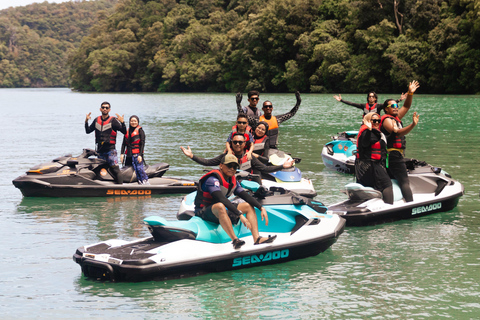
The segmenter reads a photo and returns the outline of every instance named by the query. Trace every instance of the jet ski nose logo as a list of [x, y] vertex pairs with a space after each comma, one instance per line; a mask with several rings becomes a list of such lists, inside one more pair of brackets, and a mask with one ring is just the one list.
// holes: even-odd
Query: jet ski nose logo
[[107, 170], [104, 168], [103, 167], [100, 171], [100, 175], [103, 177], [105, 177], [107, 174]]

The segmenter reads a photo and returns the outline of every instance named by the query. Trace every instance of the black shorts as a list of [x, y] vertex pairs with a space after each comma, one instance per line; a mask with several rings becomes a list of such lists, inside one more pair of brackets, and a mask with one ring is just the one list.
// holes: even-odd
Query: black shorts
[[[219, 224], [219, 221], [217, 217], [213, 214], [212, 209], [212, 205], [205, 207], [197, 211], [195, 211], [195, 215], [203, 219], [203, 220]], [[227, 209], [227, 213], [233, 225], [237, 224], [240, 218], [239, 216], [232, 212]], [[235, 206], [236, 209], [238, 205], [237, 203], [233, 203], [231, 204]]]

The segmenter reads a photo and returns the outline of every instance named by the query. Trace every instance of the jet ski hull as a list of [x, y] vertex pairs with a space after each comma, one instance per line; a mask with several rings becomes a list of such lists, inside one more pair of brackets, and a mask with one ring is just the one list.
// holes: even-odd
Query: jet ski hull
[[146, 196], [164, 194], [182, 194], [191, 192], [196, 190], [196, 182], [180, 179], [163, 177], [155, 178], [149, 180], [150, 185], [141, 185], [137, 183], [132, 183], [116, 184], [112, 182], [101, 182], [93, 184], [84, 184], [80, 182], [79, 184], [50, 184], [40, 180], [33, 179], [25, 175], [17, 178], [13, 181], [14, 186], [18, 188], [25, 197], [114, 197]]
[[159, 280], [194, 276], [214, 272], [228, 271], [280, 263], [316, 255], [324, 251], [334, 244], [344, 230], [345, 220], [337, 215], [329, 214], [323, 204], [292, 193], [287, 193], [282, 195], [268, 196], [261, 201], [269, 216], [268, 226], [260, 219], [260, 211], [256, 209], [259, 231], [261, 236], [278, 236], [273, 243], [255, 245], [250, 231], [240, 221], [233, 226], [236, 236], [246, 242], [240, 249], [234, 250], [231, 240], [220, 225], [205, 221], [197, 217], [188, 216], [188, 220], [168, 221], [160, 217], [149, 217], [144, 220], [153, 237], [132, 241], [110, 240], [92, 245], [80, 247], [73, 256], [73, 260], [81, 266], [82, 272], [86, 277], [100, 280], [123, 281], [136, 281]]
[[450, 211], [456, 207], [460, 198], [464, 193], [464, 186], [459, 182], [452, 179], [448, 174], [440, 173], [440, 169], [429, 166], [424, 166], [410, 171], [409, 175], [410, 185], [412, 190], [414, 201], [410, 202], [406, 202], [402, 199], [401, 190], [393, 179], [394, 194], [395, 200], [393, 205], [383, 203], [380, 192], [370, 190], [366, 192], [378, 192], [378, 196], [373, 196], [357, 197], [358, 192], [363, 192], [361, 189], [351, 193], [350, 199], [328, 207], [329, 212], [337, 214], [346, 219], [348, 226], [357, 226], [374, 225], [387, 222], [420, 217], [434, 213]]
[[329, 169], [348, 174], [355, 174], [356, 136], [359, 131], [347, 131], [341, 133], [337, 136], [331, 137], [334, 139], [323, 146], [321, 155], [325, 166]]
[[40, 164], [28, 170], [26, 174], [17, 178], [12, 181], [15, 187], [19, 188], [25, 197], [101, 197], [124, 196], [148, 196], [158, 194], [169, 194], [188, 193], [196, 190], [196, 183], [190, 180], [162, 177], [168, 169], [169, 165], [165, 163], [160, 163], [145, 166], [146, 173], [149, 178], [149, 185], [138, 184], [135, 172], [132, 167], [125, 167], [121, 169], [121, 179], [124, 184], [116, 184], [108, 166], [103, 159], [95, 158], [90, 158], [97, 153], [90, 149], [84, 149], [82, 154], [76, 157], [69, 155], [57, 158], [47, 163]]
[[[133, 260], [128, 262], [110, 259], [106, 261], [96, 260], [95, 256], [103, 254], [104, 250], [100, 249], [101, 245], [88, 248], [82, 247], [78, 248], [72, 259], [81, 266], [82, 273], [88, 278], [99, 280], [122, 281], [133, 282], [155, 280], [163, 280], [196, 276], [217, 272], [229, 271], [281, 263], [317, 255], [324, 251], [334, 244], [344, 229], [345, 224], [343, 220], [336, 230], [330, 234], [310, 239], [293, 244], [273, 245], [260, 245], [246, 244], [253, 249], [247, 250], [233, 250], [231, 243], [218, 245], [224, 247], [224, 253], [216, 256], [209, 256], [204, 258], [174, 263], [157, 263], [149, 259]], [[135, 243], [134, 246], [156, 242], [152, 237], [140, 243]], [[195, 240], [180, 240], [190, 242]], [[109, 254], [115, 254], [112, 250]], [[181, 247], [186, 248], [187, 244]]]

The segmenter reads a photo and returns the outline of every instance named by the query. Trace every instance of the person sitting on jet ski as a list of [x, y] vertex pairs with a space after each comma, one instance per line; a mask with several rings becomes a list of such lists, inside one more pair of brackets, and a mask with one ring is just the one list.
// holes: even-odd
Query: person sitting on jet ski
[[[123, 141], [121, 148], [121, 153], [120, 160], [123, 164], [124, 158], [125, 160], [125, 166], [133, 166], [136, 174], [137, 180], [139, 184], [149, 184], [148, 180], [148, 176], [145, 171], [144, 164], [145, 164], [144, 157], [145, 133], [141, 126], [139, 126], [139, 119], [137, 115], [132, 115], [129, 120], [130, 126], [125, 135]], [[125, 153], [127, 156], [125, 158]]]
[[254, 138], [253, 153], [252, 155], [266, 164], [269, 162], [267, 157], [269, 152], [269, 139], [266, 133], [269, 127], [267, 122], [261, 120], [258, 124], [254, 132]]
[[409, 133], [417, 124], [419, 120], [419, 116], [414, 111], [412, 123], [404, 128], [401, 120], [406, 114], [408, 112], [412, 102], [414, 93], [419, 86], [418, 82], [414, 80], [409, 85], [407, 97], [403, 106], [400, 110], [398, 105], [394, 99], [387, 99], [384, 103], [384, 109], [386, 114], [381, 118], [381, 131], [387, 136], [387, 150], [388, 154], [387, 161], [389, 174], [395, 178], [398, 182], [404, 198], [407, 203], [413, 201], [413, 195], [410, 187], [407, 170], [404, 158], [405, 146], [405, 135]]
[[[365, 104], [355, 103], [347, 101], [342, 99], [341, 94], [332, 96], [338, 101], [357, 108], [361, 109], [363, 112], [362, 118], [363, 117], [370, 112], [374, 112], [380, 114], [380, 113], [384, 108], [382, 104], [378, 104], [377, 102], [378, 98], [377, 94], [373, 91], [371, 91], [367, 93], [367, 103]], [[401, 98], [395, 101], [398, 103], [402, 101], [406, 98], [406, 94], [402, 93]]]
[[89, 126], [88, 122], [91, 118], [91, 112], [86, 115], [85, 126], [85, 130], [88, 135], [95, 130], [96, 150], [98, 154], [98, 157], [106, 161], [110, 167], [114, 178], [117, 184], [121, 184], [123, 183], [118, 163], [117, 152], [115, 148], [117, 131], [119, 131], [126, 135], [126, 128], [123, 115], [116, 114], [117, 118], [109, 116], [110, 108], [111, 108], [110, 103], [105, 101], [101, 103], [100, 112], [101, 110], [102, 115], [98, 117]]
[[[273, 107], [273, 103], [267, 100], [263, 104], [262, 109], [264, 113], [261, 117], [253, 116], [247, 114], [248, 118], [249, 125], [254, 128], [262, 121], [266, 122], [269, 126], [267, 133], [268, 138], [269, 136], [269, 148], [277, 148], [278, 137], [279, 131], [279, 125], [283, 122], [288, 120], [294, 116], [298, 110], [301, 103], [300, 93], [298, 91], [295, 93], [296, 97], [296, 105], [287, 113], [282, 114], [277, 116], [272, 116]], [[240, 110], [237, 103], [237, 108], [240, 113], [241, 108]]]
[[[243, 134], [235, 133], [231, 141], [231, 147], [240, 165], [240, 170], [249, 171], [254, 174], [259, 174], [263, 172], [267, 173], [274, 172], [278, 171], [284, 168], [289, 168], [293, 166], [294, 160], [292, 159], [285, 161], [283, 165], [270, 166], [264, 165], [261, 161], [254, 157], [249, 161], [244, 150], [245, 138]], [[190, 158], [194, 161], [202, 165], [207, 166], [215, 166], [220, 164], [225, 154], [221, 154], [215, 157], [210, 159], [206, 159], [195, 156], [188, 145], [186, 150], [182, 145], [180, 148], [186, 156]]]
[[233, 155], [233, 152], [230, 146], [230, 142], [234, 134], [238, 132], [244, 134], [246, 143], [244, 148], [247, 154], [247, 158], [250, 160], [252, 155], [253, 149], [253, 144], [254, 138], [252, 134], [252, 128], [248, 125], [247, 116], [243, 113], [237, 115], [237, 119], [236, 124], [232, 127], [232, 131], [229, 135], [226, 142], [226, 149], [228, 153]]
[[[239, 166], [237, 158], [230, 154], [226, 154], [221, 161], [219, 166], [219, 170], [213, 170], [206, 174], [199, 180], [197, 192], [195, 200], [195, 215], [205, 220], [221, 225], [224, 230], [231, 239], [234, 249], [238, 249], [245, 244], [245, 241], [238, 239], [235, 234], [233, 229], [232, 224], [237, 224], [239, 220], [251, 231], [255, 244], [271, 243], [276, 239], [276, 235], [272, 237], [262, 237], [259, 235], [257, 218], [253, 207], [260, 209], [262, 221], [268, 226], [268, 215], [265, 208], [254, 198], [243, 189], [235, 177], [235, 173]], [[232, 194], [236, 195], [246, 201], [238, 204], [234, 204], [227, 198]]]
[[355, 165], [355, 171], [357, 182], [364, 186], [371, 187], [378, 191], [382, 192], [384, 203], [393, 204], [394, 199], [392, 182], [387, 172], [385, 163], [387, 154], [386, 147], [386, 137], [380, 130], [380, 116], [374, 112], [370, 112], [363, 118], [363, 124], [360, 128], [357, 139], [357, 149]]

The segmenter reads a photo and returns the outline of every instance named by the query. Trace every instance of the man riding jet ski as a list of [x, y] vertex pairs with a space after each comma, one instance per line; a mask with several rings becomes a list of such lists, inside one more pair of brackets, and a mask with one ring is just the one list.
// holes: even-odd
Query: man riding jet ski
[[[231, 147], [240, 164], [240, 170], [259, 175], [262, 179], [261, 183], [268, 187], [280, 187], [297, 192], [302, 195], [313, 198], [317, 194], [310, 180], [303, 178], [299, 169], [294, 166], [295, 160], [281, 151], [273, 149], [270, 150], [269, 160], [271, 165], [266, 165], [260, 160], [254, 157], [248, 158], [244, 150], [245, 137], [241, 134], [234, 134], [231, 140]], [[215, 166], [220, 164], [225, 155], [224, 153], [210, 159], [205, 159], [194, 155], [190, 148], [181, 147], [182, 152], [194, 161], [205, 166]]]
[[119, 178], [123, 181], [123, 184], [116, 184], [108, 164], [102, 159], [89, 157], [96, 155], [96, 151], [89, 149], [84, 149], [82, 154], [76, 157], [69, 155], [57, 158], [51, 162], [38, 165], [32, 168], [25, 174], [12, 181], [15, 187], [19, 188], [24, 196], [51, 197], [92, 197], [115, 196], [143, 196], [157, 194], [187, 193], [196, 190], [196, 183], [188, 180], [162, 177], [169, 167], [167, 163], [162, 163], [146, 166], [145, 170], [149, 178], [150, 185], [139, 185], [133, 167], [124, 167], [120, 172]]
[[195, 216], [183, 221], [168, 221], [161, 217], [154, 216], [143, 219], [153, 237], [130, 241], [118, 240], [110, 240], [78, 248], [72, 259], [81, 266], [82, 273], [89, 278], [101, 280], [122, 281], [135, 281], [160, 280], [200, 275], [213, 272], [218, 272], [280, 263], [316, 255], [324, 251], [334, 244], [344, 229], [345, 220], [336, 215], [328, 214], [325, 207], [320, 203], [291, 192], [277, 190], [276, 195], [255, 183], [251, 181], [243, 181], [241, 187], [255, 191], [255, 196], [268, 213], [269, 224], [261, 223], [261, 210], [255, 210], [259, 222], [258, 231], [262, 237], [276, 236], [275, 242], [256, 245], [251, 233], [241, 221], [233, 225], [233, 231], [238, 239], [246, 243], [236, 250], [232, 245], [232, 240], [219, 224], [209, 222]]

